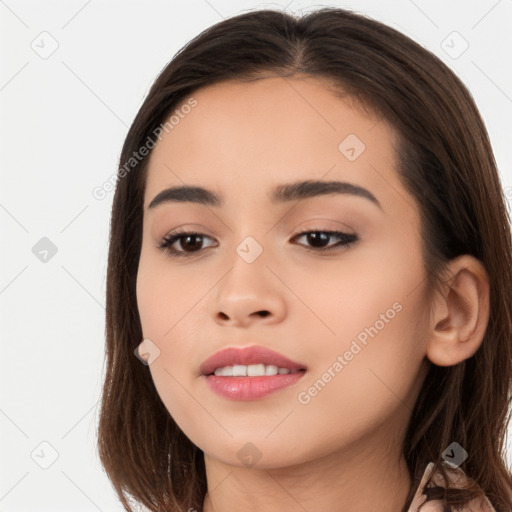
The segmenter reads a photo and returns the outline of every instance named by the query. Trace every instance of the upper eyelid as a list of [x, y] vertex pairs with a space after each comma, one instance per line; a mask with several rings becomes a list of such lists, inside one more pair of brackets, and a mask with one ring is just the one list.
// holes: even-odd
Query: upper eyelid
[[[319, 216], [294, 224], [291, 230], [296, 234], [306, 232], [322, 231], [323, 232], [332, 232], [336, 231], [348, 234], [352, 234], [353, 228], [341, 221], [330, 218], [322, 217]], [[193, 224], [185, 224], [184, 227], [179, 227], [168, 231], [165, 236], [170, 236], [174, 234], [184, 233], [185, 234], [195, 232], [208, 236], [209, 228], [201, 224], [191, 223]], [[334, 227], [317, 226], [309, 227], [311, 226], [303, 227], [305, 223], [331, 223], [337, 225]]]

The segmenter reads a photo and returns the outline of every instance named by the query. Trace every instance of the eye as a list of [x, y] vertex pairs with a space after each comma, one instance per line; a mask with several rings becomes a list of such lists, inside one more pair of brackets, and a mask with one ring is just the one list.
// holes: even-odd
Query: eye
[[[335, 250], [336, 248], [343, 247], [347, 248], [353, 243], [357, 241], [358, 237], [355, 235], [337, 231], [327, 231], [318, 230], [314, 231], [308, 231], [299, 233], [291, 238], [294, 240], [305, 236], [308, 243], [312, 244], [313, 251], [323, 252]], [[329, 239], [336, 238], [339, 240], [336, 244], [328, 244]]]
[[[199, 252], [202, 248], [201, 246], [205, 238], [212, 240], [206, 235], [199, 232], [177, 231], [169, 234], [161, 240], [158, 247], [167, 252], [171, 256], [183, 257]], [[174, 245], [181, 246], [182, 250], [178, 250]]]
[[[184, 231], [176, 231], [169, 234], [162, 239], [158, 246], [160, 249], [165, 250], [171, 257], [187, 257], [199, 252], [204, 248], [202, 246], [204, 239], [212, 239], [202, 232]], [[348, 247], [359, 239], [356, 235], [335, 231], [327, 231], [317, 230], [315, 231], [307, 231], [296, 234], [292, 237], [292, 241], [302, 237], [306, 237], [307, 242], [311, 244], [312, 250], [307, 252], [323, 252], [332, 251], [339, 247]], [[328, 244], [329, 240], [336, 237], [339, 241], [335, 244]], [[181, 250], [176, 247], [172, 246], [181, 246]]]

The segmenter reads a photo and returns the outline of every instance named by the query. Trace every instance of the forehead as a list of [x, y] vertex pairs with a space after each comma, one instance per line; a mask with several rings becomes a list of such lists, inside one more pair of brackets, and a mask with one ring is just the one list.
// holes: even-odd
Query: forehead
[[266, 191], [281, 183], [305, 179], [346, 180], [363, 186], [381, 189], [385, 181], [399, 186], [394, 172], [395, 162], [394, 145], [397, 137], [391, 127], [384, 121], [363, 111], [347, 98], [340, 98], [326, 81], [306, 77], [294, 78], [271, 77], [243, 83], [232, 81], [219, 83], [196, 91], [191, 96], [195, 101], [195, 107], [182, 109], [188, 98], [175, 108], [172, 126], [156, 145], [150, 157], [146, 186], [145, 208], [162, 189], [178, 185], [198, 185], [222, 192], [223, 196], [235, 190], [239, 201], [260, 194], [263, 201], [267, 198]]

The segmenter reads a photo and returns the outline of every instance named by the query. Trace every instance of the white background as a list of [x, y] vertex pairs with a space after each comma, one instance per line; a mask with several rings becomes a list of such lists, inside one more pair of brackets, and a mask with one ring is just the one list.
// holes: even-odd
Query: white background
[[[397, 28], [442, 58], [467, 83], [486, 122], [506, 192], [512, 203], [512, 131], [511, 0], [447, 1], [422, 0], [310, 2], [296, 0], [270, 3], [228, 0], [156, 1], [32, 1], [0, 0], [0, 168], [2, 183], [0, 190], [0, 221], [2, 236], [0, 291], [2, 330], [0, 420], [0, 511], [122, 511], [100, 465], [94, 442], [103, 366], [105, 281], [111, 193], [101, 201], [94, 198], [91, 191], [115, 173], [124, 137], [151, 84], [176, 51], [199, 32], [222, 19], [255, 8], [280, 7], [294, 13], [330, 4], [355, 9]], [[58, 252], [46, 262], [40, 261], [31, 250], [42, 237], [50, 238]], [[34, 50], [47, 51], [58, 44], [56, 52], [44, 59]], [[470, 47], [455, 59], [464, 41], [451, 32], [457, 31]], [[59, 455], [47, 470], [39, 466], [51, 463], [53, 450]]]

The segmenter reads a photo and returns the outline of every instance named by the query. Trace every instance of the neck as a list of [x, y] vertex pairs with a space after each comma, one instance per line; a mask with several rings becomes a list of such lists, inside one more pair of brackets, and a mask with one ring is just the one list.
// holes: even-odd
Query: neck
[[332, 452], [325, 457], [293, 466], [263, 469], [232, 466], [205, 455], [205, 463], [208, 485], [208, 491], [205, 497], [203, 512], [226, 512], [234, 510], [243, 510], [249, 512], [293, 512], [319, 510], [336, 510], [346, 512], [392, 512], [402, 510], [407, 498], [411, 480], [403, 455], [391, 457], [389, 453], [378, 455], [376, 450], [362, 444], [349, 454], [345, 451]]

